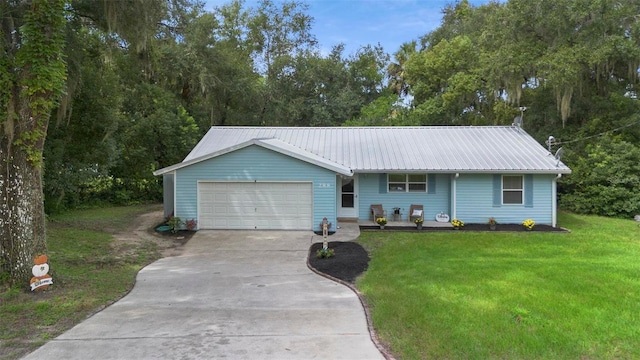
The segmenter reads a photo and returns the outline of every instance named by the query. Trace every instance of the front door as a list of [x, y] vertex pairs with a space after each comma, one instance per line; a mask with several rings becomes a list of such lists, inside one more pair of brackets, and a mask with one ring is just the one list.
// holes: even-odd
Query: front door
[[352, 177], [339, 177], [338, 180], [339, 187], [338, 196], [338, 201], [339, 205], [338, 210], [338, 217], [347, 218], [358, 218], [358, 179], [356, 174]]

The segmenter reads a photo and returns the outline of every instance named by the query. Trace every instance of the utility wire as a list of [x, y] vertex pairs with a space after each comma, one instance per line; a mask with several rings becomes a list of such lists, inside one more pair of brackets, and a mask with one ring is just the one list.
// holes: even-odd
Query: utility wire
[[640, 124], [640, 120], [628, 124], [614, 129], [609, 130], [593, 135], [582, 138], [571, 140], [558, 142], [554, 142], [553, 144], [554, 146], [561, 145], [578, 142], [583, 141], [597, 137], [605, 135], [609, 133], [616, 132], [621, 130], [635, 125]]

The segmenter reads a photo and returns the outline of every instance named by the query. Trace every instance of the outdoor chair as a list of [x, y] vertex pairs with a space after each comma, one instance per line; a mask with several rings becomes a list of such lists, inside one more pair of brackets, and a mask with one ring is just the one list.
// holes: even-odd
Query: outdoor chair
[[374, 222], [375, 222], [377, 218], [383, 217], [386, 218], [386, 213], [383, 208], [382, 204], [374, 204], [372, 205], [371, 206], [371, 214]]
[[408, 220], [409, 222], [413, 222], [415, 218], [420, 218], [424, 221], [424, 212], [423, 205], [412, 204], [410, 207]]

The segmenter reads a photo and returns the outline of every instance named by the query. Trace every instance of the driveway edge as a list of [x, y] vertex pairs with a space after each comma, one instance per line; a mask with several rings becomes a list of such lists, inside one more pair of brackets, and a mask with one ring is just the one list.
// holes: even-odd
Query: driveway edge
[[313, 272], [323, 277], [345, 286], [352, 290], [357, 295], [365, 313], [365, 317], [367, 322], [367, 326], [370, 337], [376, 347], [387, 360], [396, 360], [394, 356], [390, 352], [379, 340], [376, 334], [371, 316], [371, 310], [363, 294], [352, 284], [319, 271], [312, 267], [309, 262], [309, 258], [311, 255], [311, 251], [309, 250], [306, 263], [308, 268]]

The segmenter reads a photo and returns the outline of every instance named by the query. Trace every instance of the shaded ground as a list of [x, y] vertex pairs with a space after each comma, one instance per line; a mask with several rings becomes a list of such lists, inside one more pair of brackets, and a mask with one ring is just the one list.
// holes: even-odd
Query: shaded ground
[[331, 276], [349, 283], [355, 284], [355, 279], [367, 269], [369, 260], [368, 252], [359, 244], [354, 242], [329, 242], [329, 248], [335, 250], [335, 257], [318, 259], [315, 253], [322, 248], [322, 243], [313, 243], [310, 249], [309, 260], [309, 265], [317, 271]]

